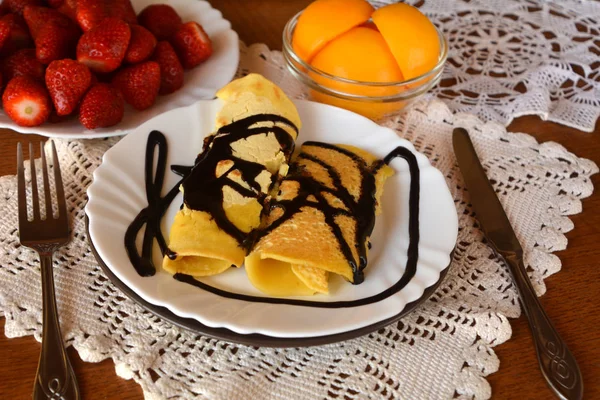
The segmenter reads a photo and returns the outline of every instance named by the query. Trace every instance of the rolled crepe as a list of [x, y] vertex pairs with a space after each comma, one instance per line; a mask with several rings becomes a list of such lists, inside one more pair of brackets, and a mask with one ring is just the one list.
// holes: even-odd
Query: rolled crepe
[[263, 222], [257, 231], [255, 245], [245, 261], [245, 269], [252, 284], [264, 293], [275, 296], [309, 295], [317, 293], [328, 293], [328, 278], [330, 274], [338, 274], [354, 284], [362, 282], [367, 261], [368, 243], [375, 221], [375, 215], [380, 213], [379, 201], [381, 197], [385, 180], [393, 174], [393, 170], [374, 156], [356, 147], [315, 142], [307, 142], [302, 147], [287, 176], [281, 183], [278, 191], [268, 206]]
[[206, 139], [203, 151], [197, 158], [194, 166], [184, 179], [181, 188], [183, 192], [183, 205], [176, 215], [171, 228], [168, 247], [171, 252], [163, 258], [163, 268], [172, 274], [181, 273], [199, 277], [217, 274], [232, 266], [241, 267], [245, 258], [248, 234], [259, 226], [264, 200], [273, 186], [287, 174], [289, 161], [300, 126], [300, 119], [294, 105], [277, 86], [258, 74], [250, 74], [243, 78], [233, 81], [216, 93], [224, 103], [216, 118], [216, 132]]

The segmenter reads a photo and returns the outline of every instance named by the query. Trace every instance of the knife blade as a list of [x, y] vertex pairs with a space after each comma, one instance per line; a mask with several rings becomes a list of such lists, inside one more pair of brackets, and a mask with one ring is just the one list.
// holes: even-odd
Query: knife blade
[[485, 235], [497, 252], [508, 251], [522, 253], [521, 246], [494, 189], [490, 183], [474, 148], [467, 131], [461, 128], [456, 128], [453, 134], [453, 142], [454, 150], [459, 166], [468, 189], [472, 204]]
[[462, 128], [456, 128], [453, 132], [453, 145], [456, 158], [468, 190], [470, 198], [478, 220], [485, 235], [496, 254], [508, 266], [531, 330], [541, 371], [548, 385], [560, 399], [571, 400], [580, 400], [583, 395], [583, 385], [580, 371], [577, 362], [556, 330], [540, 304], [527, 274], [523, 259], [523, 250], [498, 197], [487, 176], [467, 131]]

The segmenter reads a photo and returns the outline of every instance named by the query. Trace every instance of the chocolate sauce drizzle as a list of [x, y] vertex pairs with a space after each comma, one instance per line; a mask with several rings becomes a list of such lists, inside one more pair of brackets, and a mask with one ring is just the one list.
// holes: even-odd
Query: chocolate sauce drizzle
[[[156, 239], [163, 255], [167, 255], [171, 259], [176, 259], [177, 254], [169, 249], [160, 228], [160, 222], [166, 210], [178, 193], [181, 184], [184, 189], [184, 202], [190, 209], [209, 212], [219, 227], [233, 237], [242, 245], [248, 234], [241, 231], [227, 219], [223, 206], [223, 186], [231, 187], [246, 197], [257, 198], [263, 196], [255, 179], [265, 168], [262, 164], [249, 161], [234, 156], [231, 143], [254, 135], [273, 132], [288, 160], [294, 149], [294, 140], [285, 129], [274, 124], [283, 124], [298, 133], [298, 129], [292, 122], [278, 115], [262, 114], [242, 119], [219, 129], [215, 134], [206, 138], [203, 151], [197, 157], [193, 167], [174, 165], [170, 169], [183, 178], [162, 199], [160, 195], [164, 180], [168, 147], [165, 136], [160, 131], [152, 131], [148, 137], [145, 161], [145, 178], [148, 206], [141, 211], [127, 229], [125, 236], [125, 247], [130, 260], [140, 276], [153, 276], [156, 271], [152, 258], [152, 242]], [[216, 164], [222, 160], [230, 160], [234, 162], [233, 167], [219, 177], [215, 177]], [[235, 169], [239, 170], [244, 181], [249, 183], [251, 190], [228, 178], [226, 174]], [[146, 227], [140, 256], [136, 245], [136, 238], [144, 223]], [[158, 150], [158, 161], [153, 179], [153, 161], [156, 147]], [[271, 122], [273, 126], [263, 127], [252, 127], [261, 122]]]
[[[246, 245], [248, 233], [242, 231], [229, 221], [223, 207], [223, 188], [227, 185], [245, 197], [260, 199], [267, 194], [262, 193], [260, 185], [255, 179], [266, 167], [262, 164], [250, 161], [234, 156], [231, 144], [239, 140], [248, 138], [254, 135], [273, 133], [280, 145], [281, 149], [288, 161], [294, 149], [294, 138], [282, 127], [275, 125], [277, 123], [283, 124], [293, 129], [298, 133], [297, 127], [287, 119], [277, 115], [265, 114], [259, 114], [236, 121], [219, 129], [215, 135], [209, 136], [204, 145], [204, 151], [198, 156], [190, 173], [183, 179], [184, 201], [185, 205], [190, 209], [209, 213], [221, 230], [235, 238], [240, 245]], [[214, 177], [218, 162], [229, 160], [233, 161], [233, 166], [219, 177]], [[242, 179], [251, 187], [251, 190], [230, 179], [227, 174], [234, 170], [240, 171]], [[269, 122], [274, 124], [267, 126], [252, 126], [262, 122]]]
[[[125, 247], [130, 260], [139, 275], [146, 277], [155, 275], [156, 270], [152, 258], [152, 246], [155, 238], [157, 241], [162, 253], [174, 258], [175, 256], [168, 248], [160, 227], [160, 223], [163, 216], [170, 204], [179, 192], [180, 181], [163, 197], [159, 196], [163, 186], [168, 146], [165, 136], [161, 132], [154, 130], [148, 136], [145, 159], [145, 183], [148, 206], [140, 211], [136, 217], [128, 227], [125, 234]], [[142, 255], [139, 254], [136, 244], [137, 235], [144, 225], [146, 225], [142, 247]], [[155, 174], [153, 179], [153, 173], [154, 155], [158, 148], [158, 157]]]
[[[316, 163], [326, 170], [333, 183], [333, 188], [329, 188], [316, 180], [297, 162], [293, 164], [285, 180], [298, 182], [299, 188], [297, 196], [292, 199], [272, 201], [269, 207], [271, 211], [275, 208], [281, 209], [284, 213], [269, 226], [257, 231], [254, 239], [256, 243], [304, 208], [308, 206], [316, 209], [323, 213], [325, 221], [332, 231], [338, 243], [340, 250], [352, 268], [353, 276], [353, 284], [360, 284], [365, 280], [363, 271], [367, 264], [367, 257], [366, 240], [371, 235], [375, 221], [376, 193], [375, 173], [384, 165], [383, 161], [370, 166], [361, 157], [350, 151], [340, 147], [326, 143], [313, 141], [304, 142], [302, 149], [309, 147], [318, 147], [338, 152], [350, 158], [359, 171], [361, 184], [359, 199], [355, 199], [342, 184], [341, 178], [336, 168], [317, 157], [303, 150], [298, 156], [298, 160], [304, 159]], [[341, 215], [348, 216], [354, 220], [356, 224], [354, 243], [359, 260], [355, 259], [350, 245], [344, 237], [341, 229], [334, 219]], [[331, 206], [322, 193], [329, 193], [343, 202], [345, 209]], [[316, 200], [308, 200], [309, 196], [313, 196]]]
[[[364, 280], [363, 271], [367, 264], [366, 251], [366, 239], [372, 232], [375, 221], [375, 175], [378, 169], [398, 157], [404, 159], [408, 164], [411, 177], [409, 192], [409, 234], [408, 259], [402, 276], [394, 285], [375, 295], [351, 301], [323, 302], [282, 298], [259, 297], [235, 293], [216, 288], [197, 280], [193, 276], [177, 273], [174, 278], [223, 297], [254, 302], [296, 305], [323, 308], [354, 307], [378, 302], [400, 291], [415, 275], [418, 258], [420, 171], [414, 153], [403, 147], [397, 147], [375, 166], [367, 167], [364, 160], [350, 151], [331, 144], [316, 142], [306, 142], [304, 146], [317, 146], [340, 152], [352, 158], [359, 166], [362, 177], [362, 188], [359, 198], [355, 199], [341, 183], [341, 178], [335, 169], [318, 158], [304, 152], [298, 156], [317, 163], [328, 171], [334, 183], [334, 188], [327, 188], [317, 182], [298, 165], [292, 166], [287, 178], [300, 182], [300, 189], [295, 199], [274, 201], [267, 206], [281, 208], [285, 213], [269, 226], [248, 234], [240, 231], [227, 219], [223, 209], [222, 188], [227, 185], [248, 197], [261, 197], [260, 188], [254, 179], [264, 169], [263, 165], [233, 157], [230, 143], [259, 133], [274, 132], [285, 154], [289, 157], [294, 147], [293, 139], [284, 129], [277, 126], [261, 127], [251, 127], [259, 122], [278, 122], [296, 128], [288, 119], [273, 115], [257, 115], [240, 120], [223, 127], [205, 142], [204, 151], [197, 157], [194, 167], [172, 166], [172, 171], [184, 177], [164, 197], [160, 197], [166, 166], [167, 143], [164, 135], [157, 131], [151, 132], [146, 149], [146, 189], [149, 205], [141, 211], [128, 228], [125, 237], [125, 245], [131, 262], [140, 276], [152, 276], [156, 270], [152, 262], [152, 240], [156, 239], [163, 254], [175, 259], [176, 254], [169, 250], [160, 229], [160, 222], [169, 205], [176, 195], [180, 184], [184, 186], [184, 203], [191, 209], [209, 212], [220, 228], [227, 232], [249, 251], [254, 244], [305, 206], [315, 207], [322, 211], [353, 271], [355, 285]], [[228, 171], [219, 177], [207, 181], [207, 176], [213, 177], [217, 162], [226, 159], [234, 161], [233, 169], [238, 169], [253, 190], [249, 190], [226, 177]], [[358, 262], [354, 259], [351, 249], [335, 220], [336, 215], [348, 215], [354, 218], [357, 224], [355, 240]], [[348, 210], [331, 207], [321, 192], [329, 192], [342, 201]], [[140, 257], [135, 242], [136, 236], [145, 223], [146, 228]], [[152, 174], [154, 152], [158, 147], [158, 160], [154, 180]], [[306, 199], [311, 195], [315, 196], [316, 201]]]

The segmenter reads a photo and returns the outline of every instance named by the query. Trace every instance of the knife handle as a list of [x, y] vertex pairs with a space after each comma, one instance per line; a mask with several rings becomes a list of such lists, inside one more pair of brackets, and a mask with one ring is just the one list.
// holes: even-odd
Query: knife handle
[[544, 377], [551, 388], [559, 398], [566, 400], [581, 400], [583, 395], [583, 384], [581, 374], [577, 362], [556, 330], [544, 310], [537, 297], [527, 274], [524, 264], [522, 254], [511, 252], [503, 252], [502, 256], [508, 265], [518, 292], [524, 311], [529, 323], [536, 349], [539, 364]]

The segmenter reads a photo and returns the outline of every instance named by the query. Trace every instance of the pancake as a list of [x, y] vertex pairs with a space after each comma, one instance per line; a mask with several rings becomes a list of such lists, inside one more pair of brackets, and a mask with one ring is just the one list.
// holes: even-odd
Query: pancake
[[328, 292], [328, 279], [330, 274], [336, 274], [355, 284], [361, 283], [365, 277], [363, 271], [367, 264], [368, 242], [373, 229], [376, 215], [380, 213], [379, 201], [383, 192], [384, 181], [393, 174], [393, 170], [382, 161], [369, 153], [353, 146], [328, 144], [317, 142], [308, 142], [303, 144], [286, 177], [281, 183], [278, 191], [268, 205], [260, 227], [255, 233], [255, 243], [245, 262], [245, 269], [252, 284], [264, 293], [274, 296], [294, 296]]
[[[216, 120], [216, 129], [246, 117], [261, 114], [272, 114], [279, 115], [288, 120], [299, 129], [301, 128], [301, 122], [295, 106], [280, 88], [259, 74], [252, 73], [231, 82], [219, 90], [215, 95], [220, 99], [224, 101], [224, 105], [217, 115]], [[296, 139], [297, 131], [292, 133]]]
[[294, 142], [300, 128], [300, 119], [294, 105], [277, 86], [258, 74], [251, 74], [230, 83], [217, 92], [217, 97], [223, 101], [223, 105], [216, 118], [216, 132], [205, 139], [204, 147], [191, 170], [186, 176], [180, 188], [183, 192], [183, 205], [176, 215], [171, 228], [168, 247], [170, 251], [163, 259], [163, 268], [171, 274], [182, 273], [198, 277], [218, 274], [232, 266], [239, 267], [243, 264], [249, 234], [260, 225], [263, 204], [270, 191], [288, 172], [288, 162], [294, 150]]

